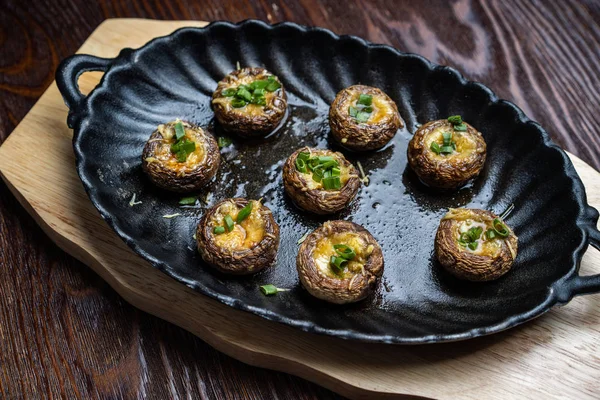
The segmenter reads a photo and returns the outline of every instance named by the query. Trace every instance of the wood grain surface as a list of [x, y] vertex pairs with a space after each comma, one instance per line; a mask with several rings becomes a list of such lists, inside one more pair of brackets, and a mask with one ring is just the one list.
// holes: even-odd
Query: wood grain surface
[[[417, 52], [437, 62], [454, 66], [470, 78], [483, 81], [503, 97], [514, 101], [547, 128], [555, 140], [596, 167], [600, 167], [599, 136], [595, 129], [599, 118], [594, 112], [600, 104], [598, 91], [600, 76], [594, 62], [599, 58], [600, 14], [598, 3], [514, 2], [391, 2], [225, 2], [125, 2], [29, 1], [0, 4], [0, 137], [4, 140], [53, 79], [54, 70], [61, 58], [74, 52], [97, 25], [106, 17], [127, 16], [173, 19], [226, 19], [235, 21], [253, 17], [271, 21], [288, 20], [327, 27], [339, 33], [354, 33], [376, 42], [389, 43], [401, 49]], [[58, 249], [43, 233], [1, 183], [0, 196], [0, 398], [90, 398], [338, 398], [334, 394], [297, 378], [247, 366], [219, 353], [181, 329], [143, 313], [128, 305], [89, 269]]]

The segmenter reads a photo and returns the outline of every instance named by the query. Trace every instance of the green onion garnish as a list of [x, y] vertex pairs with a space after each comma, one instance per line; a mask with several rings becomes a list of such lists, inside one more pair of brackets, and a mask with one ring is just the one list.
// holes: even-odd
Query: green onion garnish
[[454, 125], [454, 130], [457, 131], [462, 132], [466, 132], [467, 130], [467, 125], [464, 123], [458, 125]]
[[357, 108], [350, 106], [348, 110], [350, 116], [354, 118], [356, 117], [358, 112]]
[[449, 122], [453, 125], [458, 125], [463, 123], [461, 115], [455, 115], [447, 118], [448, 122]]
[[240, 223], [247, 218], [250, 214], [252, 210], [252, 206], [253, 202], [249, 201], [247, 205], [239, 211], [236, 220], [237, 223]]
[[307, 161], [310, 159], [310, 153], [306, 152], [300, 152], [297, 157], [297, 159], [300, 159], [306, 162]]
[[264, 90], [269, 85], [269, 81], [267, 80], [257, 80], [252, 82], [248, 85], [250, 89], [255, 91], [258, 90]]
[[245, 106], [246, 106], [247, 102], [242, 99], [238, 98], [235, 98], [231, 100], [231, 103], [232, 107], [237, 108], [241, 108]]
[[185, 136], [185, 131], [183, 125], [181, 121], [178, 121], [175, 125], [176, 140], [180, 140], [181, 138]]
[[371, 106], [372, 102], [372, 95], [360, 94], [358, 100], [357, 99], [357, 104], [360, 104], [366, 106]]
[[227, 97], [233, 97], [236, 93], [236, 89], [234, 88], [229, 88], [222, 90], [221, 95]]
[[270, 92], [273, 92], [281, 88], [281, 84], [278, 82], [274, 76], [269, 76], [268, 78], [268, 82], [269, 82], [265, 89]]
[[221, 226], [218, 226], [213, 229], [213, 233], [218, 235], [221, 234], [225, 233], [225, 227]]
[[305, 161], [299, 158], [296, 158], [295, 164], [298, 171], [302, 173], [307, 173], [307, 169]]
[[240, 87], [236, 93], [236, 95], [235, 96], [240, 99], [247, 101], [245, 102], [250, 102], [252, 99], [252, 93], [250, 93], [250, 91], [243, 87]]
[[440, 147], [440, 153], [443, 154], [449, 154], [453, 153], [454, 149], [453, 146], [444, 146]]
[[488, 241], [489, 240], [493, 240], [497, 235], [494, 229], [488, 229], [485, 234]]
[[183, 197], [179, 202], [180, 205], [192, 205], [196, 203], [197, 197]]
[[339, 168], [335, 167], [331, 169], [331, 176], [340, 176], [341, 172], [341, 170]]
[[493, 227], [497, 235], [503, 238], [505, 238], [509, 236], [510, 232], [506, 225], [498, 218], [497, 218], [493, 220]]
[[483, 228], [479, 227], [472, 227], [466, 232], [461, 233], [458, 240], [458, 244], [464, 247], [468, 247], [469, 249], [474, 250], [478, 247], [478, 241], [481, 236], [483, 232]]
[[443, 138], [443, 145], [446, 146], [451, 146], [452, 140], [451, 142], [452, 137], [452, 133], [450, 132], [445, 132], [442, 134]]
[[271, 284], [267, 284], [259, 287], [261, 292], [266, 296], [269, 296], [274, 295], [279, 292], [286, 291], [289, 289], [281, 289]]
[[332, 255], [330, 258], [330, 264], [331, 268], [335, 273], [339, 273], [343, 272], [344, 268], [347, 263], [347, 260], [342, 257], [334, 256]]
[[439, 155], [441, 151], [441, 149], [438, 143], [436, 142], [432, 142], [430, 146], [431, 151]]
[[228, 232], [231, 232], [234, 228], [234, 222], [231, 216], [230, 215], [226, 215], [224, 218], [225, 227]]
[[232, 140], [230, 138], [221, 136], [222, 137], [218, 137], [218, 144], [219, 148], [223, 148], [228, 146], [232, 144]]
[[196, 143], [183, 136], [171, 145], [171, 151], [175, 156], [178, 162], [186, 162], [188, 155], [195, 151], [196, 147]]
[[352, 248], [347, 245], [343, 244], [337, 244], [333, 246], [337, 254], [341, 257], [347, 260], [351, 260], [355, 258], [356, 254]]
[[334, 177], [332, 176], [324, 178], [323, 178], [322, 182], [323, 186], [326, 190], [339, 190], [341, 187], [341, 183], [339, 175]]
[[368, 121], [371, 115], [371, 113], [368, 113], [364, 111], [359, 111], [356, 116], [356, 120], [360, 123], [363, 123]]
[[474, 250], [478, 247], [478, 243], [476, 242], [471, 242], [466, 245], [470, 248], [468, 249]]

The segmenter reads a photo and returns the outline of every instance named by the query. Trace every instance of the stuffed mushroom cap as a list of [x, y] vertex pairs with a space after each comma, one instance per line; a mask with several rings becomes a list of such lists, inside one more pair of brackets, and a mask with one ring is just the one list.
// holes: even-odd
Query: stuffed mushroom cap
[[518, 239], [512, 230], [497, 216], [491, 212], [486, 210], [458, 208], [460, 209], [450, 209], [442, 219], [438, 228], [435, 240], [435, 250], [436, 256], [441, 265], [452, 274], [461, 279], [472, 281], [489, 281], [499, 278], [510, 270], [516, 258], [518, 249]]
[[176, 120], [158, 126], [157, 130], [152, 133], [142, 152], [142, 168], [153, 183], [164, 189], [176, 192], [189, 192], [198, 190], [208, 183], [217, 173], [220, 163], [220, 155], [218, 145], [213, 136], [199, 127], [188, 122]]
[[[340, 153], [325, 149], [319, 149], [304, 147], [299, 149], [289, 156], [284, 165], [283, 172], [284, 189], [287, 194], [298, 207], [307, 211], [322, 215], [337, 212], [346, 207], [355, 197], [360, 187], [361, 182], [356, 168]], [[325, 177], [320, 179], [315, 176], [315, 172], [311, 170], [311, 165], [314, 159], [333, 160], [335, 166], [328, 171], [338, 170], [333, 173], [338, 174], [339, 179]], [[335, 185], [327, 185], [331, 181], [335, 181]], [[304, 168], [299, 168], [299, 163], [304, 164]], [[300, 161], [303, 157], [306, 161]], [[320, 163], [327, 166], [328, 164]]]
[[330, 126], [333, 137], [343, 147], [356, 151], [366, 151], [378, 149], [386, 145], [395, 135], [398, 129], [403, 126], [396, 104], [390, 97], [378, 88], [362, 85], [354, 85], [340, 91], [337, 95], [330, 108], [329, 117]]
[[264, 68], [249, 67], [233, 71], [217, 84], [217, 88], [213, 94], [211, 104], [217, 120], [226, 131], [234, 133], [244, 137], [260, 137], [269, 134], [282, 122], [287, 110], [287, 98], [285, 90], [278, 78]]
[[428, 122], [418, 129], [408, 145], [408, 163], [421, 181], [430, 186], [442, 189], [453, 189], [461, 186], [478, 176], [484, 165], [486, 157], [486, 144], [480, 132], [461, 120], [461, 124], [454, 124], [447, 120], [440, 120]]
[[378, 280], [382, 276], [384, 264], [382, 249], [371, 234], [364, 228], [354, 223], [347, 221], [338, 220], [326, 222], [314, 231], [304, 240], [299, 249], [296, 261], [296, 266], [301, 283], [312, 296], [333, 303], [340, 304], [356, 302], [365, 298], [375, 290]]
[[240, 198], [233, 198], [221, 201], [205, 213], [197, 228], [196, 234], [198, 249], [204, 261], [223, 273], [238, 275], [252, 274], [270, 266], [275, 262], [280, 239], [279, 228], [269, 208], [265, 206], [259, 201]]

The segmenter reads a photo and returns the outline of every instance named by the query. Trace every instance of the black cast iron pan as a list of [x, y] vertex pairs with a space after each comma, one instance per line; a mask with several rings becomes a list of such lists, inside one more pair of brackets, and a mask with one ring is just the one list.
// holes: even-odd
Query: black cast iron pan
[[[573, 296], [600, 291], [600, 276], [578, 276], [579, 262], [589, 243], [599, 248], [600, 234], [595, 228], [598, 212], [586, 204], [585, 190], [566, 154], [551, 142], [546, 132], [511, 103], [498, 99], [486, 86], [465, 80], [456, 70], [434, 64], [417, 55], [404, 53], [351, 36], [338, 36], [329, 31], [286, 23], [269, 25], [255, 20], [236, 24], [216, 22], [204, 28], [185, 28], [152, 41], [138, 50], [125, 49], [113, 60], [78, 54], [63, 61], [57, 73], [57, 83], [70, 110], [67, 124], [73, 128], [77, 170], [90, 198], [103, 217], [132, 249], [165, 273], [188, 286], [233, 307], [308, 331], [365, 341], [391, 343], [423, 343], [465, 339], [501, 331], [543, 314], [556, 304], [568, 302]], [[352, 162], [360, 161], [371, 180], [348, 210], [331, 218], [351, 220], [368, 228], [383, 247], [386, 268], [378, 294], [360, 304], [336, 306], [313, 299], [300, 287], [294, 264], [300, 238], [325, 220], [299, 211], [283, 193], [281, 171], [283, 160], [301, 145], [336, 148], [329, 140], [328, 107], [338, 91], [357, 82], [381, 88], [394, 99], [407, 126], [381, 151], [359, 154], [344, 152]], [[215, 180], [204, 193], [206, 204], [195, 207], [178, 206], [179, 196], [156, 189], [142, 174], [140, 156], [145, 142], [157, 125], [179, 117], [210, 129], [217, 136], [224, 135], [213, 120], [209, 97], [220, 79], [235, 68], [237, 61], [243, 66], [263, 66], [280, 77], [289, 94], [289, 117], [277, 132], [263, 141], [235, 140], [232, 146], [223, 150], [224, 162]], [[281, 244], [277, 266], [252, 277], [228, 278], [204, 267], [193, 240], [194, 229], [205, 209], [225, 197], [263, 198], [281, 226]], [[433, 239], [439, 220], [449, 207], [470, 207], [488, 209], [500, 214], [512, 202], [517, 207], [507, 220], [519, 237], [519, 253], [513, 270], [497, 281], [476, 284], [459, 281], [445, 273], [433, 258]], [[417, 125], [458, 113], [482, 132], [488, 145], [488, 158], [481, 176], [471, 185], [449, 194], [436, 193], [420, 184], [407, 167], [406, 147]], [[102, 81], [88, 97], [83, 96], [76, 87], [79, 74], [93, 70], [105, 71]], [[257, 288], [267, 283], [292, 290], [265, 298]], [[133, 193], [142, 204], [128, 206]], [[182, 215], [168, 220], [162, 216], [177, 213]]]

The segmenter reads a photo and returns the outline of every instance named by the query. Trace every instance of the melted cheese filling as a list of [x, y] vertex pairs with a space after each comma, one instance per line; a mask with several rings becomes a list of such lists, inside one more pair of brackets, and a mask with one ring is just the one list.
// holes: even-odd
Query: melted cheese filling
[[205, 145], [206, 145], [203, 131], [194, 129], [191, 126], [184, 124], [185, 137], [189, 140], [195, 142], [195, 151], [189, 154], [185, 162], [179, 162], [171, 150], [171, 145], [175, 143], [175, 135], [174, 122], [169, 124], [159, 125], [158, 130], [163, 138], [152, 139], [160, 142], [155, 151], [152, 160], [145, 160], [149, 162], [160, 162], [168, 168], [172, 170], [176, 171], [180, 174], [195, 169], [200, 164], [204, 162], [206, 158]]
[[[487, 230], [492, 228], [493, 219], [483, 218], [474, 214], [465, 209], [451, 209], [443, 219], [453, 219], [457, 221], [454, 237], [457, 242], [460, 238], [461, 234], [466, 232], [470, 229], [476, 227], [482, 228], [482, 233], [480, 237], [476, 242], [477, 246], [474, 251], [467, 247], [464, 247], [465, 250], [477, 255], [483, 256], [494, 257], [498, 256], [502, 246], [503, 238], [497, 237], [491, 240], [488, 240], [485, 234]], [[463, 247], [459, 244], [461, 248]]]
[[[368, 245], [362, 237], [352, 232], [346, 232], [342, 233], [336, 233], [318, 240], [312, 252], [312, 257], [319, 271], [326, 276], [341, 279], [347, 279], [364, 272], [364, 266], [367, 262], [369, 257], [374, 249], [373, 245]], [[342, 273], [338, 274], [334, 273], [330, 265], [330, 257], [337, 254], [333, 246], [337, 244], [344, 244], [353, 249], [356, 254], [355, 258], [347, 263]]]
[[[470, 157], [475, 151], [477, 147], [477, 143], [474, 137], [466, 132], [458, 132], [447, 126], [439, 126], [425, 136], [424, 141], [425, 146], [429, 151], [429, 156], [438, 160], [459, 159], [464, 159]], [[456, 146], [456, 150], [450, 154], [437, 154], [430, 150], [431, 145], [434, 141], [441, 147], [443, 144], [443, 132], [452, 132], [452, 137], [451, 141], [455, 142]]]
[[[264, 106], [253, 104], [248, 104], [243, 107], [237, 108], [231, 106], [231, 102], [235, 97], [228, 97], [222, 96], [212, 100], [212, 104], [219, 104], [224, 108], [226, 112], [234, 112], [238, 114], [253, 117], [262, 115], [264, 112]], [[264, 80], [268, 78], [268, 75], [262, 75], [254, 76], [245, 74], [243, 75], [239, 75], [237, 79], [229, 85], [223, 86], [223, 90], [231, 88], [236, 89], [241, 85], [248, 85], [254, 81], [259, 80]], [[277, 91], [271, 92], [265, 91], [265, 100], [267, 105], [271, 104], [273, 99], [277, 95]]]
[[[373, 111], [370, 115], [369, 119], [363, 123], [367, 124], [374, 125], [384, 122], [389, 119], [393, 118], [395, 111], [390, 101], [381, 96], [372, 95], [372, 105]], [[361, 93], [359, 92], [354, 92], [350, 99], [348, 106], [357, 107], [357, 102]]]
[[225, 226], [223, 218], [229, 214], [235, 223], [232, 231], [221, 234], [213, 234], [214, 241], [217, 246], [231, 251], [248, 250], [252, 248], [262, 241], [266, 234], [264, 217], [261, 213], [261, 204], [257, 201], [252, 200], [253, 206], [250, 215], [240, 223], [235, 222], [238, 214], [240, 210], [233, 201], [229, 201], [220, 206], [213, 216], [210, 222], [211, 231], [218, 226]]
[[[341, 188], [343, 188], [347, 181], [349, 180], [350, 176], [349, 168], [344, 165], [337, 155], [336, 155], [331, 152], [323, 150], [319, 150], [315, 151], [310, 151], [310, 157], [319, 156], [332, 156], [339, 163]], [[307, 184], [307, 187], [311, 190], [320, 190], [324, 188], [322, 182], [316, 182], [312, 177], [312, 173], [308, 168], [306, 173], [303, 173], [297, 170], [295, 171], [303, 177]]]

